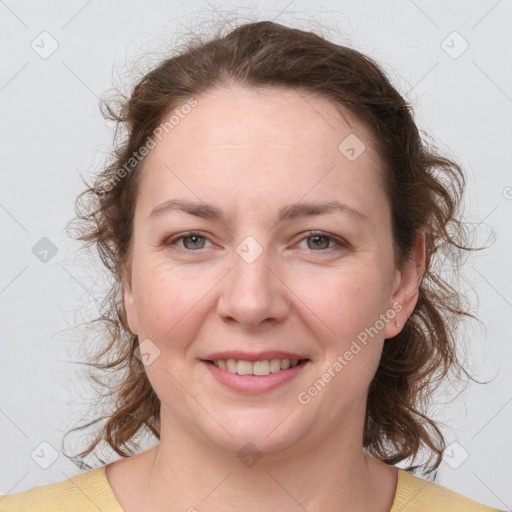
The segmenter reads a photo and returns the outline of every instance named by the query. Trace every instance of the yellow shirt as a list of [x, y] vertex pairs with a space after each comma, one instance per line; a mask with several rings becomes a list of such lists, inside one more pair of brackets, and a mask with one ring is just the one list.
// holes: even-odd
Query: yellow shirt
[[[105, 467], [100, 467], [83, 473], [61, 482], [53, 484], [35, 487], [20, 493], [0, 496], [0, 512], [124, 512], [116, 498], [109, 484], [105, 474]], [[397, 487], [392, 507], [390, 512], [501, 512], [496, 509], [487, 507], [427, 480], [419, 478], [399, 469]]]

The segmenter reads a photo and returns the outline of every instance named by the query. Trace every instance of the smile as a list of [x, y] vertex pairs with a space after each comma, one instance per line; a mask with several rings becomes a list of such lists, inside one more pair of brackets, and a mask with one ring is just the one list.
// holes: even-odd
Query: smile
[[301, 373], [305, 370], [311, 362], [309, 359], [274, 359], [251, 361], [240, 359], [217, 359], [213, 360], [201, 360], [203, 366], [218, 383], [237, 392], [252, 394], [257, 394], [269, 392], [286, 384], [293, 381]]
[[240, 375], [246, 375], [265, 376], [271, 373], [275, 373], [295, 367], [302, 362], [302, 360], [294, 359], [275, 359], [255, 361], [229, 359], [225, 360], [220, 360], [210, 361], [211, 364], [223, 370]]

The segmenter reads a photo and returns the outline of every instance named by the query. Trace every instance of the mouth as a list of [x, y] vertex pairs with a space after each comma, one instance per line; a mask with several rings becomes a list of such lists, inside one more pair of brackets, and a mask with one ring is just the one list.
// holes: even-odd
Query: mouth
[[305, 364], [311, 360], [307, 359], [290, 359], [286, 358], [280, 359], [276, 358], [253, 361], [241, 359], [229, 359], [203, 360], [208, 364], [212, 365], [222, 370], [239, 375], [258, 376], [262, 377], [292, 369]]
[[216, 354], [210, 359], [199, 360], [204, 367], [217, 383], [238, 393], [249, 394], [256, 394], [269, 393], [294, 381], [300, 374], [304, 372], [312, 360], [305, 358], [287, 358], [280, 354], [272, 353], [267, 360], [259, 356], [244, 354], [252, 359], [239, 359], [234, 357], [226, 358], [225, 354]]

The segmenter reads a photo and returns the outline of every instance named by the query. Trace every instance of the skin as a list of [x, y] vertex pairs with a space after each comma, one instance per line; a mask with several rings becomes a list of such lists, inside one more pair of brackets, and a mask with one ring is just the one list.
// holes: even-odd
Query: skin
[[[195, 108], [157, 144], [146, 159], [136, 203], [132, 249], [123, 289], [130, 331], [156, 345], [161, 353], [145, 370], [162, 404], [160, 443], [147, 451], [107, 466], [107, 478], [124, 510], [167, 510], [232, 511], [316, 510], [389, 511], [395, 494], [397, 471], [361, 450], [368, 387], [377, 368], [384, 341], [395, 336], [413, 310], [424, 265], [424, 240], [419, 236], [410, 261], [402, 268], [395, 267], [391, 230], [390, 206], [382, 185], [381, 164], [368, 130], [347, 111], [342, 117], [329, 100], [289, 90], [227, 86], [201, 95]], [[213, 352], [235, 349], [248, 351], [279, 350], [305, 354], [311, 361], [293, 380], [272, 391], [250, 395], [230, 390], [214, 379], [200, 359]], [[306, 406], [298, 402], [297, 394], [308, 389], [350, 346], [364, 329], [375, 325], [380, 315], [392, 310], [401, 304], [399, 311], [337, 375]], [[276, 222], [279, 208], [298, 202], [320, 202], [339, 200], [366, 218], [340, 211]], [[200, 218], [181, 211], [169, 211], [151, 219], [153, 208], [173, 198], [209, 203], [223, 210], [225, 221]], [[350, 162], [337, 148], [349, 134], [355, 134], [367, 147], [358, 158]], [[246, 237], [252, 235], [262, 249], [260, 257], [248, 264], [235, 250]], [[263, 456], [253, 467], [244, 466], [235, 454], [249, 441]], [[191, 230], [201, 231], [204, 237], [184, 245], [185, 239], [168, 240]], [[310, 229], [343, 239], [344, 245], [309, 234]]]

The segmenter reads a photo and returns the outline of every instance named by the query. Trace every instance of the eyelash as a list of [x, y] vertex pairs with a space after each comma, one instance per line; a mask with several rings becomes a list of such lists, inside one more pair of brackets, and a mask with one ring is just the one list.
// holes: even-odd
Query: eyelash
[[[308, 231], [304, 237], [299, 240], [299, 243], [310, 238], [319, 237], [326, 238], [335, 243], [334, 245], [325, 249], [316, 250], [312, 249], [306, 249], [312, 252], [324, 253], [328, 251], [345, 249], [349, 248], [349, 244], [341, 238], [319, 231]], [[183, 233], [164, 242], [166, 246], [172, 246], [178, 241], [195, 236], [208, 239], [204, 233], [200, 231], [188, 231], [190, 232]], [[175, 246], [175, 250], [184, 253], [200, 252], [202, 249], [193, 250], [182, 248]]]

